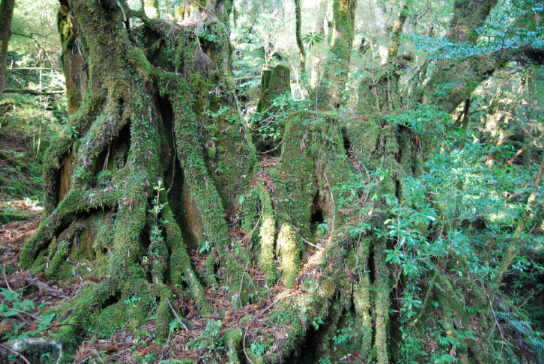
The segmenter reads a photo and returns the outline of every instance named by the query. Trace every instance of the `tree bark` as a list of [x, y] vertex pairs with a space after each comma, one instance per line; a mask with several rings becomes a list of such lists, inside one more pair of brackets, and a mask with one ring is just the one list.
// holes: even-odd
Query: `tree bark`
[[323, 75], [318, 86], [316, 98], [318, 104], [325, 105], [332, 109], [338, 108], [341, 104], [345, 103], [344, 94], [350, 67], [351, 56], [354, 34], [354, 27], [355, 13], [357, 2], [356, 0], [333, 0], [333, 8], [332, 35], [329, 53], [325, 62]]
[[7, 56], [8, 46], [11, 35], [11, 25], [15, 3], [15, 0], [2, 0], [0, 4], [0, 95], [4, 90], [6, 81], [7, 61]]
[[301, 76], [305, 71], [306, 65], [306, 54], [303, 41], [301, 32], [302, 24], [302, 20], [301, 5], [300, 0], [295, 0], [295, 18], [296, 27], [295, 31], [296, 39], [298, 50], [300, 61], [300, 72]]

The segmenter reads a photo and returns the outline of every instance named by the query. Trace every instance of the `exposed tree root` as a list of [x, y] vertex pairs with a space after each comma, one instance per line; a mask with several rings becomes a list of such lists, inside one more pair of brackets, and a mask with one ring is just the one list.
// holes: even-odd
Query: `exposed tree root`
[[272, 203], [270, 195], [264, 186], [260, 185], [259, 184], [258, 189], [260, 199], [262, 223], [261, 224], [259, 234], [260, 241], [259, 264], [260, 269], [264, 272], [267, 285], [271, 286], [275, 281], [277, 277], [276, 269], [275, 254], [276, 226], [276, 222], [274, 218]]

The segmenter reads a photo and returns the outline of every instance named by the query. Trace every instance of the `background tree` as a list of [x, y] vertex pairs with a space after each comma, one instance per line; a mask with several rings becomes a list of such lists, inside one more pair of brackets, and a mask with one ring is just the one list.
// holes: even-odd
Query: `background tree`
[[11, 36], [11, 24], [15, 2], [14, 0], [3, 0], [0, 5], [1, 22], [0, 31], [0, 94], [5, 87], [5, 78], [7, 63], [7, 53], [9, 40]]

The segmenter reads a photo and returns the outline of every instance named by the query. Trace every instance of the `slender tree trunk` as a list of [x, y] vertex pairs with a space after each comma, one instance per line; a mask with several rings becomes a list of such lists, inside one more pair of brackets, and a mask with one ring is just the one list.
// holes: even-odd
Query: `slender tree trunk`
[[7, 62], [7, 56], [8, 46], [11, 35], [11, 22], [12, 22], [15, 0], [2, 0], [0, 4], [0, 94], [2, 93], [5, 87], [6, 80]]
[[356, 0], [333, 0], [333, 14], [332, 35], [330, 49], [324, 67], [324, 72], [317, 90], [317, 103], [321, 105], [327, 105], [331, 108], [337, 108], [345, 101], [343, 93], [346, 85], [349, 72], [354, 35], [354, 27], [355, 13], [357, 2]]
[[391, 111], [399, 107], [402, 103], [399, 92], [399, 84], [401, 73], [406, 67], [406, 62], [410, 61], [410, 56], [404, 56], [405, 59], [398, 54], [401, 43], [402, 30], [407, 19], [410, 8], [407, 1], [402, 6], [398, 17], [391, 27], [391, 34], [388, 47], [387, 59], [380, 69], [379, 75], [376, 79], [372, 78], [362, 80], [358, 86], [358, 108], [365, 112], [382, 112]]
[[300, 61], [300, 72], [301, 76], [304, 74], [306, 66], [306, 54], [302, 37], [301, 31], [302, 25], [301, 2], [300, 0], [295, 0], [295, 17], [296, 27], [295, 31], [298, 50]]

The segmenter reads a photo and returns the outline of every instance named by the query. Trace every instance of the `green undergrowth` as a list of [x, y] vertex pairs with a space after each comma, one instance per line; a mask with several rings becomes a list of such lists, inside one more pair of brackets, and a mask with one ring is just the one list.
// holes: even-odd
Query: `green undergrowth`
[[70, 132], [65, 125], [66, 121], [65, 107], [61, 96], [38, 96], [7, 94], [0, 97], [0, 224], [27, 219], [37, 213], [21, 206], [34, 206], [40, 203], [43, 191], [42, 167], [45, 151], [51, 143], [55, 143], [59, 136]]

